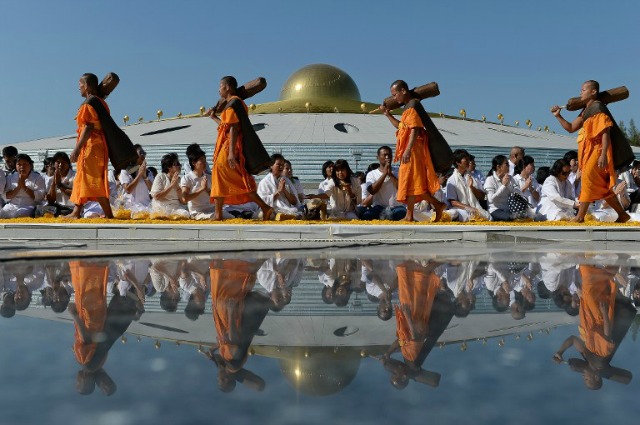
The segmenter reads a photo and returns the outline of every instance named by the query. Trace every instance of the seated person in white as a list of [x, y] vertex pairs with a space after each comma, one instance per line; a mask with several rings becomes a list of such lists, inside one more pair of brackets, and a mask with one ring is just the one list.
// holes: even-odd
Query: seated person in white
[[333, 174], [331, 179], [325, 186], [325, 193], [317, 195], [309, 195], [308, 198], [331, 199], [332, 208], [329, 213], [329, 217], [333, 218], [353, 220], [358, 219], [356, 207], [362, 202], [361, 188], [359, 181], [354, 174], [346, 160], [341, 159], [336, 161], [333, 167]]
[[304, 190], [300, 181], [298, 177], [293, 176], [293, 171], [292, 166], [290, 161], [285, 159], [284, 174], [293, 184], [297, 193], [298, 203], [299, 208], [304, 205], [305, 195]]
[[52, 158], [54, 172], [50, 179], [45, 179], [46, 199], [48, 205], [55, 206], [56, 212], [56, 216], [61, 214], [63, 215], [70, 214], [74, 208], [74, 204], [69, 199], [73, 188], [73, 184], [75, 173], [71, 168], [71, 164], [69, 156], [63, 152], [57, 152]]
[[188, 154], [188, 160], [191, 170], [181, 180], [181, 186], [183, 198], [187, 203], [191, 219], [202, 220], [209, 220], [214, 216], [215, 210], [214, 204], [210, 201], [211, 183], [211, 174], [206, 172], [207, 162], [204, 151], [192, 149]]
[[259, 183], [257, 191], [258, 194], [266, 204], [273, 208], [275, 213], [293, 215], [297, 217], [302, 216], [296, 205], [298, 201], [297, 193], [293, 184], [283, 173], [285, 160], [281, 154], [273, 154], [271, 157], [271, 172], [264, 177]]
[[392, 166], [391, 162], [393, 157], [391, 148], [387, 146], [381, 146], [377, 152], [377, 158], [379, 163], [379, 167], [368, 172], [366, 176], [367, 193], [372, 196], [371, 200], [366, 199], [361, 207], [358, 207], [358, 216], [363, 220], [389, 219], [395, 221], [402, 220], [406, 215], [407, 211], [405, 206], [397, 201], [397, 193], [398, 175], [399, 167]]
[[247, 202], [240, 204], [225, 204], [223, 208], [223, 218], [239, 218], [248, 219], [259, 218], [261, 212], [260, 208], [258, 204], [254, 202]]
[[[329, 183], [332, 177], [333, 173], [334, 162], [329, 160], [324, 163], [322, 167], [322, 174], [324, 179], [319, 185], [318, 193], [321, 194], [325, 193], [326, 187]], [[330, 203], [328, 206], [329, 211], [333, 205]]]
[[[445, 174], [445, 175], [438, 173], [438, 176], [440, 187], [433, 196], [437, 200], [446, 204], [447, 208], [444, 212], [449, 216], [451, 220], [456, 220], [458, 217], [458, 210], [450, 207], [450, 205], [446, 197], [446, 186], [449, 175]], [[432, 221], [435, 217], [435, 211], [432, 205], [425, 200], [416, 203], [414, 207], [414, 219], [417, 221]]]
[[2, 170], [0, 168], [0, 207], [1, 207], [5, 204], [6, 200], [5, 195], [6, 177], [6, 173]]
[[18, 154], [16, 158], [16, 171], [10, 174], [6, 178], [5, 195], [7, 202], [0, 211], [0, 218], [6, 218], [29, 217], [33, 215], [36, 205], [40, 204], [44, 199], [45, 193], [45, 184], [44, 179], [40, 174], [33, 170], [33, 161], [27, 154]]
[[153, 198], [151, 205], [151, 212], [157, 214], [168, 217], [175, 216], [179, 216], [185, 218], [189, 218], [189, 212], [183, 203], [183, 195], [179, 184], [181, 167], [177, 153], [170, 153], [164, 155], [161, 160], [161, 167], [162, 171], [154, 180], [150, 193]]
[[522, 193], [529, 203], [533, 211], [530, 215], [534, 215], [538, 211], [541, 194], [541, 189], [540, 185], [535, 178], [533, 174], [535, 170], [535, 165], [534, 158], [526, 154], [523, 159], [516, 165], [514, 179], [519, 186]]
[[486, 179], [484, 187], [487, 194], [487, 200], [490, 214], [493, 220], [500, 221], [510, 221], [515, 219], [509, 209], [508, 201], [511, 194], [516, 193], [522, 195], [519, 185], [515, 181], [513, 177], [509, 174], [509, 161], [504, 155], [496, 155], [492, 161], [492, 167]]
[[545, 216], [547, 221], [570, 220], [576, 216], [576, 209], [579, 205], [575, 198], [574, 187], [568, 179], [570, 171], [570, 164], [563, 159], [556, 160], [550, 170], [550, 176], [545, 179], [542, 189], [539, 212], [541, 215]]
[[126, 170], [121, 170], [118, 180], [121, 186], [125, 200], [125, 207], [133, 212], [147, 211], [152, 201], [151, 200], [149, 191], [152, 186], [152, 179], [150, 179], [145, 158], [146, 154], [142, 148], [138, 148], [138, 163], [139, 167], [137, 171], [134, 175], [130, 175]]
[[458, 149], [453, 152], [454, 169], [446, 184], [445, 196], [448, 203], [457, 213], [457, 220], [464, 222], [470, 221], [472, 218], [487, 220], [492, 220], [489, 212], [482, 208], [477, 197], [474, 193], [473, 179], [468, 174], [470, 153], [463, 149]]

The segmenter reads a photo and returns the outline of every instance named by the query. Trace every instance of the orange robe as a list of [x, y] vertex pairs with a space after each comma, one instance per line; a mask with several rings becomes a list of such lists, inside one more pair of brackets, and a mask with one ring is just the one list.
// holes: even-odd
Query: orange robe
[[615, 298], [616, 296], [616, 285], [613, 279], [614, 274], [604, 269], [598, 267], [587, 265], [580, 265], [579, 268], [582, 279], [582, 295], [580, 307], [580, 324], [579, 328], [580, 336], [584, 343], [588, 351], [601, 357], [606, 357], [612, 354], [615, 349], [615, 344], [604, 336], [604, 324], [603, 315], [600, 309], [600, 303], [605, 303], [608, 307], [608, 318], [612, 327], [613, 325]]
[[[107, 313], [107, 305], [106, 292], [108, 276], [108, 266], [103, 264], [95, 264], [79, 260], [69, 262], [71, 274], [71, 279], [75, 294], [75, 303], [79, 317], [88, 333], [93, 335], [103, 331], [105, 325]], [[78, 363], [85, 365], [91, 361], [96, 351], [97, 343], [92, 341], [86, 344], [76, 324], [73, 349]]]
[[432, 195], [441, 188], [432, 162], [428, 146], [428, 138], [419, 115], [414, 108], [408, 108], [402, 114], [396, 136], [397, 139], [395, 161], [400, 161], [408, 145], [412, 129], [416, 129], [418, 133], [412, 148], [410, 162], [401, 164], [399, 169], [398, 182], [397, 199], [399, 202], [406, 203], [407, 196], [416, 195], [415, 203], [425, 199], [424, 195], [428, 193]]
[[216, 329], [217, 339], [219, 346], [219, 352], [223, 359], [230, 362], [238, 353], [238, 335], [242, 325], [241, 321], [244, 308], [244, 300], [255, 284], [256, 272], [253, 265], [240, 260], [219, 260], [211, 263], [210, 270], [212, 306], [213, 317]]
[[[91, 123], [94, 127], [87, 141], [81, 150], [78, 157], [72, 192], [70, 199], [75, 205], [81, 205], [91, 200], [97, 200], [97, 198], [109, 198], [108, 173], [108, 150], [105, 137], [97, 114], [93, 107], [87, 104], [82, 104], [76, 116], [78, 139], [86, 123]], [[109, 110], [107, 104], [101, 100], [108, 112]]]
[[[423, 347], [429, 328], [429, 321], [434, 301], [440, 286], [440, 277], [433, 272], [426, 273], [417, 263], [408, 262], [397, 266], [399, 302], [403, 305], [408, 305], [410, 309], [410, 318], [405, 313], [398, 305], [395, 306], [398, 342], [404, 358], [409, 361], [415, 361]], [[417, 335], [413, 336], [409, 324], [410, 320]]]
[[[250, 201], [248, 194], [256, 191], [256, 184], [254, 178], [245, 170], [245, 160], [242, 147], [242, 135], [239, 124], [240, 120], [233, 108], [229, 107], [224, 110], [220, 116], [221, 123], [218, 128], [218, 134], [213, 159], [213, 163], [211, 181], [211, 202], [218, 197], [223, 197], [226, 204], [240, 204]], [[234, 154], [237, 164], [235, 168], [231, 168], [228, 163], [228, 157], [230, 145], [230, 127], [235, 124], [237, 131], [237, 139]], [[243, 106], [246, 112], [248, 107], [243, 103]]]
[[616, 182], [616, 177], [613, 162], [612, 146], [610, 142], [606, 155], [607, 157], [607, 167], [603, 168], [599, 168], [597, 164], [599, 158], [602, 152], [602, 133], [607, 129], [613, 126], [612, 120], [605, 113], [597, 113], [586, 120], [578, 137], [579, 158], [578, 159], [581, 172], [581, 190], [579, 198], [580, 202], [592, 202], [608, 198], [614, 195], [612, 189]]

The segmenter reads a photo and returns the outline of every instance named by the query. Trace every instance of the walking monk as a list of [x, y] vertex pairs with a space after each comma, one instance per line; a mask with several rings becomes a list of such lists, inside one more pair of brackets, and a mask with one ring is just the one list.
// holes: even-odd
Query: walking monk
[[397, 80], [391, 85], [390, 92], [396, 101], [406, 106], [400, 120], [395, 118], [384, 104], [380, 108], [394, 127], [398, 129], [396, 134], [397, 140], [395, 161], [400, 161], [397, 192], [397, 201], [407, 204], [407, 212], [404, 221], [414, 221], [414, 204], [423, 200], [428, 201], [434, 208], [436, 213], [434, 221], [440, 221], [445, 204], [434, 198], [433, 194], [440, 189], [439, 181], [434, 168], [428, 145], [429, 141], [423, 122], [420, 117], [420, 112], [426, 113], [419, 101], [412, 94], [408, 87], [407, 83], [401, 80]]
[[616, 181], [616, 174], [614, 168], [610, 129], [614, 126], [614, 122], [598, 100], [599, 88], [599, 83], [593, 80], [589, 80], [582, 84], [580, 96], [581, 100], [586, 101], [586, 107], [574, 121], [570, 123], [560, 115], [561, 108], [557, 105], [551, 108], [551, 112], [558, 120], [564, 129], [571, 133], [580, 130], [578, 137], [578, 163], [582, 178], [578, 213], [573, 222], [583, 222], [591, 202], [604, 199], [615, 210], [618, 215], [616, 222], [626, 222], [631, 218], [624, 210], [613, 191]]
[[[215, 211], [213, 219], [219, 221], [223, 219], [222, 211], [224, 203], [231, 204], [239, 204], [251, 201], [255, 202], [261, 208], [263, 215], [263, 220], [269, 220], [273, 212], [272, 208], [263, 201], [256, 193], [256, 184], [254, 179], [245, 168], [245, 159], [242, 146], [243, 142], [243, 137], [240, 124], [241, 119], [246, 117], [248, 109], [246, 105], [237, 95], [237, 80], [231, 76], [226, 76], [221, 79], [219, 89], [219, 95], [227, 101], [227, 105], [219, 117], [215, 115], [215, 108], [210, 109], [207, 114], [219, 125], [216, 145], [214, 153], [211, 182], [211, 199], [215, 205]], [[233, 107], [234, 102], [239, 102], [242, 107], [237, 109]], [[244, 113], [244, 117], [238, 115]]]
[[[77, 162], [76, 173], [70, 201], [74, 203], [74, 210], [66, 217], [73, 218], [80, 218], [83, 205], [88, 201], [97, 201], [100, 205], [106, 218], [114, 218], [109, 201], [108, 170], [108, 152], [106, 141], [98, 115], [95, 109], [88, 104], [89, 99], [98, 94], [98, 79], [96, 75], [87, 72], [79, 79], [79, 88], [81, 96], [87, 99], [81, 106], [76, 116], [78, 137], [76, 145], [70, 156], [71, 162]], [[98, 98], [108, 112], [108, 105], [102, 99]]]

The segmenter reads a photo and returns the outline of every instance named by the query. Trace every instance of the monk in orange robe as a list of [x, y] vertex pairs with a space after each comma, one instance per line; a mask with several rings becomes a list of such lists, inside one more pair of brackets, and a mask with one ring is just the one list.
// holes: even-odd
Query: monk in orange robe
[[428, 137], [421, 119], [415, 108], [415, 104], [420, 102], [413, 97], [406, 82], [397, 79], [391, 86], [391, 95], [401, 104], [406, 105], [400, 120], [396, 119], [384, 104], [380, 107], [397, 131], [396, 136], [397, 140], [395, 160], [401, 162], [399, 170], [397, 200], [407, 205], [407, 213], [404, 220], [409, 221], [414, 221], [413, 211], [415, 203], [426, 199], [434, 207], [436, 214], [434, 221], [440, 221], [445, 205], [432, 196], [441, 188], [439, 182], [428, 147]]
[[[240, 127], [240, 119], [234, 109], [227, 106], [219, 117], [215, 115], [215, 108], [210, 109], [207, 113], [219, 126], [216, 146], [214, 151], [211, 184], [211, 200], [215, 205], [214, 220], [222, 220], [222, 210], [224, 203], [231, 204], [239, 204], [252, 201], [258, 204], [262, 211], [264, 220], [269, 220], [273, 212], [272, 208], [264, 202], [256, 192], [257, 187], [254, 179], [245, 168], [245, 160], [242, 147], [243, 139]], [[246, 104], [237, 96], [237, 80], [233, 77], [227, 76], [222, 78], [219, 89], [220, 96], [226, 100], [228, 105], [232, 99], [236, 99], [242, 103], [245, 113], [248, 111]]]
[[75, 295], [75, 303], [70, 303], [68, 309], [73, 318], [75, 325], [75, 329], [73, 349], [77, 362], [84, 367], [78, 374], [78, 391], [82, 394], [88, 394], [93, 392], [96, 382], [105, 384], [109, 392], [115, 391], [115, 385], [102, 369], [107, 356], [103, 355], [96, 356], [99, 338], [95, 337], [103, 334], [107, 318], [107, 301], [106, 292], [108, 276], [108, 263], [92, 263], [81, 260], [69, 262], [72, 283]]
[[596, 201], [604, 199], [615, 210], [618, 215], [616, 222], [626, 222], [631, 218], [625, 211], [613, 191], [616, 181], [616, 174], [614, 169], [610, 130], [614, 124], [610, 116], [602, 112], [585, 115], [586, 111], [598, 106], [599, 83], [593, 80], [589, 80], [582, 84], [580, 98], [586, 101], [586, 107], [576, 119], [570, 123], [560, 115], [561, 108], [557, 105], [551, 108], [551, 111], [558, 120], [564, 129], [572, 133], [579, 130], [578, 141], [579, 150], [578, 163], [581, 174], [581, 189], [579, 199], [580, 203], [578, 212], [574, 221], [583, 223], [590, 203]]
[[[441, 279], [434, 271], [437, 263], [431, 262], [425, 267], [413, 261], [406, 261], [396, 266], [396, 271], [398, 278], [398, 292], [400, 305], [395, 306], [397, 329], [397, 339], [391, 346], [386, 355], [387, 362], [392, 353], [399, 349], [401, 352], [408, 370], [404, 368], [394, 368], [392, 379], [393, 385], [402, 389], [407, 384], [409, 377], [415, 377], [420, 375], [421, 365], [424, 361], [428, 352], [438, 339], [430, 329], [430, 322], [435, 300], [441, 288]], [[445, 330], [446, 324], [440, 332]]]
[[568, 337], [560, 348], [554, 355], [554, 361], [561, 362], [563, 354], [571, 345], [581, 354], [583, 359], [572, 359], [569, 363], [572, 369], [582, 372], [585, 385], [591, 389], [599, 389], [602, 385], [602, 378], [606, 377], [626, 384], [630, 378], [628, 373], [622, 369], [611, 367], [610, 363], [617, 348], [627, 332], [636, 314], [636, 310], [631, 306], [630, 301], [617, 300], [618, 290], [614, 279], [617, 267], [595, 266], [581, 263], [579, 270], [582, 281], [582, 293], [580, 299], [580, 311], [579, 338], [574, 336]]
[[[70, 156], [71, 162], [77, 162], [76, 174], [70, 199], [75, 205], [74, 210], [66, 217], [73, 218], [80, 218], [83, 205], [88, 201], [98, 201], [106, 218], [114, 218], [109, 201], [108, 170], [108, 150], [105, 137], [97, 114], [94, 108], [86, 102], [81, 105], [76, 117], [78, 138], [75, 147]], [[93, 74], [86, 73], [79, 79], [79, 87], [81, 96], [87, 98], [98, 95], [98, 78]], [[109, 110], [105, 101], [99, 98], [107, 111]]]
[[256, 274], [262, 263], [231, 259], [229, 260], [213, 260], [210, 264], [212, 310], [216, 333], [217, 342], [207, 355], [218, 367], [218, 382], [220, 389], [226, 392], [234, 390], [236, 380], [260, 390], [264, 388], [264, 382], [260, 378], [243, 368], [248, 356], [248, 352], [253, 338], [269, 309], [267, 298], [252, 291], [256, 280]]

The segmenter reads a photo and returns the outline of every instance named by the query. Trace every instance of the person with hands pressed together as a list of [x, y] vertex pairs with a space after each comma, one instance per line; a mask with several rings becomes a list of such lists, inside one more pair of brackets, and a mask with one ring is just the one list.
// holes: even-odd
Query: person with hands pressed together
[[210, 201], [209, 194], [211, 190], [211, 174], [206, 172], [207, 165], [206, 154], [199, 148], [188, 150], [187, 156], [191, 171], [183, 177], [180, 184], [183, 196], [183, 200], [187, 203], [191, 218], [198, 220], [202, 220], [211, 219], [215, 212], [215, 207]]
[[33, 171], [33, 162], [29, 156], [25, 154], [17, 154], [16, 171], [6, 177], [6, 188], [5, 196], [7, 203], [0, 211], [0, 218], [5, 218], [28, 217], [33, 215], [36, 204], [40, 203], [44, 198], [45, 192], [45, 185], [43, 177], [38, 173]]
[[424, 200], [428, 201], [435, 209], [435, 222], [440, 221], [446, 205], [438, 200], [432, 195], [441, 188], [434, 168], [428, 146], [428, 136], [424, 128], [424, 124], [415, 108], [419, 102], [409, 89], [407, 83], [401, 80], [397, 80], [391, 86], [390, 91], [395, 100], [406, 107], [399, 121], [395, 118], [384, 104], [379, 108], [397, 130], [396, 135], [397, 140], [395, 161], [401, 160], [399, 171], [397, 189], [397, 200], [407, 205], [407, 212], [404, 221], [414, 221], [413, 211], [415, 203]]
[[73, 182], [75, 177], [75, 173], [71, 168], [71, 162], [69, 156], [63, 152], [57, 152], [52, 158], [52, 163], [54, 172], [50, 179], [46, 181], [46, 199], [48, 204], [56, 207], [56, 215], [70, 213], [73, 209], [74, 205], [70, 199], [73, 187]]
[[293, 183], [283, 174], [285, 161], [284, 157], [280, 154], [273, 154], [271, 157], [271, 172], [260, 181], [257, 192], [262, 201], [267, 205], [276, 213], [297, 216], [301, 216], [297, 207], [298, 197]]
[[177, 153], [170, 153], [163, 156], [161, 162], [162, 172], [155, 179], [150, 193], [153, 198], [151, 205], [152, 212], [168, 216], [175, 216], [188, 217], [189, 213], [183, 204], [183, 195], [180, 186], [180, 176], [181, 166]]
[[558, 105], [552, 106], [551, 111], [565, 130], [571, 133], [580, 130], [578, 136], [578, 164], [581, 174], [581, 189], [579, 198], [580, 204], [579, 209], [574, 221], [583, 223], [590, 203], [596, 201], [604, 199], [618, 214], [617, 222], [626, 222], [631, 218], [624, 210], [612, 190], [616, 182], [616, 176], [614, 168], [610, 129], [615, 125], [609, 114], [599, 111], [601, 104], [598, 100], [599, 83], [591, 79], [582, 84], [580, 96], [581, 100], [586, 101], [586, 107], [575, 120], [569, 122], [560, 115], [561, 109]]
[[400, 220], [406, 216], [406, 207], [399, 203], [396, 198], [398, 185], [398, 167], [392, 165], [392, 151], [390, 147], [386, 146], [381, 146], [377, 152], [377, 158], [379, 163], [379, 167], [369, 171], [366, 176], [366, 184], [368, 195], [366, 205], [359, 206], [357, 209], [358, 216], [363, 220], [378, 220], [385, 209], [389, 209], [389, 219], [396, 221]]
[[242, 146], [243, 140], [239, 117], [234, 108], [230, 106], [232, 100], [236, 99], [242, 103], [240, 110], [246, 114], [248, 110], [246, 105], [237, 95], [238, 82], [233, 76], [225, 76], [220, 80], [219, 91], [220, 96], [227, 101], [227, 106], [218, 118], [215, 112], [215, 108], [211, 108], [206, 114], [218, 124], [218, 134], [214, 153], [211, 182], [211, 192], [210, 196], [215, 205], [214, 220], [223, 220], [223, 204], [240, 204], [253, 201], [261, 208], [263, 215], [263, 220], [270, 220], [274, 210], [262, 200], [256, 192], [256, 184], [254, 178], [249, 174], [244, 165], [245, 161]]

